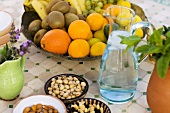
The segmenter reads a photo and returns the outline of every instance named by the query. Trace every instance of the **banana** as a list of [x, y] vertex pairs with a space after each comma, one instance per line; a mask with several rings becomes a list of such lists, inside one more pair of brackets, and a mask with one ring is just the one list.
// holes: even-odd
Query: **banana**
[[43, 4], [39, 1], [35, 0], [33, 0], [31, 3], [33, 7], [38, 14], [41, 19], [43, 20], [47, 15], [46, 9]]
[[86, 10], [85, 1], [86, 0], [77, 0], [82, 11], [82, 12]]
[[47, 6], [49, 2], [43, 0], [39, 0], [44, 6], [45, 8]]
[[77, 9], [78, 14], [82, 14], [82, 11], [79, 5], [78, 0], [66, 0], [67, 2], [71, 2], [70, 3], [73, 7]]

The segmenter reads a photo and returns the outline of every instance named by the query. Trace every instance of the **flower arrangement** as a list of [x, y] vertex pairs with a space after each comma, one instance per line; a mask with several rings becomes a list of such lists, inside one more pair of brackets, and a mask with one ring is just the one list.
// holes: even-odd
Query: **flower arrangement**
[[[133, 50], [138, 53], [139, 53], [143, 54], [141, 56], [148, 54], [149, 55], [153, 58], [156, 63], [156, 70], [160, 78], [165, 78], [166, 74], [167, 71], [170, 64], [170, 27], [169, 27], [164, 26], [159, 29], [155, 30], [154, 31], [148, 39], [147, 41], [142, 39], [138, 36], [132, 36], [128, 37], [120, 36], [121, 40], [122, 39], [121, 43], [124, 44], [128, 45], [127, 46], [126, 50], [132, 47], [134, 47]], [[146, 43], [146, 44], [139, 46], [138, 45], [140, 41], [145, 41]]]
[[20, 29], [15, 30], [15, 26], [16, 25], [12, 24], [12, 27], [10, 32], [8, 33], [12, 36], [10, 36], [10, 40], [9, 44], [7, 44], [1, 49], [0, 47], [0, 64], [1, 64], [6, 61], [9, 60], [14, 60], [18, 59], [18, 58], [23, 56], [25, 53], [29, 52], [28, 49], [33, 43], [31, 43], [33, 42], [29, 40], [26, 42], [22, 43], [22, 44], [19, 49], [13, 45], [18, 41], [18, 40], [20, 36], [20, 34], [22, 30], [23, 29], [18, 30]]

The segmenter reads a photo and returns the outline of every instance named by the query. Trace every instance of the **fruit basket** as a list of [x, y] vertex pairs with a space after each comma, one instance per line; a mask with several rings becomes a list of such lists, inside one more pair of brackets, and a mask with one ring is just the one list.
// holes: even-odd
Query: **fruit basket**
[[[25, 11], [22, 16], [22, 21], [21, 25], [23, 28], [23, 33], [26, 38], [33, 41], [34, 43], [34, 38], [31, 34], [31, 32], [29, 32], [28, 28], [31, 22], [37, 19], [38, 19], [42, 20], [41, 19], [37, 13], [35, 11]], [[73, 60], [79, 60], [83, 61], [90, 60], [94, 60], [102, 57], [100, 56], [102, 55], [98, 56], [91, 56], [90, 54], [84, 57], [80, 58], [74, 58], [69, 55], [67, 51], [64, 55], [63, 53], [62, 55], [51, 52], [49, 53], [53, 54], [55, 56], [59, 56], [66, 59]], [[131, 3], [131, 8], [136, 12], [136, 16], [137, 15], [144, 21], [148, 21], [147, 17], [146, 17], [144, 12], [141, 7], [140, 7], [135, 4]], [[148, 32], [148, 29], [143, 29], [144, 35], [145, 36], [147, 37], [148, 35], [147, 36]], [[35, 43], [35, 47], [36, 47], [41, 50], [44, 51], [49, 52], [47, 51], [42, 48], [43, 47], [37, 46]], [[144, 57], [143, 58], [143, 59], [147, 57], [146, 56]], [[24, 9], [26, 10], [26, 8]]]

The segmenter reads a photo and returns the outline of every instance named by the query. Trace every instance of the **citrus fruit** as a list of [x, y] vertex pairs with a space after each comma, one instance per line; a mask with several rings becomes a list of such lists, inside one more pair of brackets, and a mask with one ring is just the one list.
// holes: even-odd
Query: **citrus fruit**
[[90, 47], [87, 41], [82, 39], [75, 39], [77, 40], [73, 40], [70, 44], [68, 49], [68, 53], [71, 57], [76, 58], [81, 58], [85, 57], [89, 54], [90, 48]]
[[143, 20], [137, 15], [135, 15], [133, 23], [141, 22]]
[[91, 46], [96, 43], [99, 42], [101, 42], [101, 40], [97, 38], [92, 38], [88, 40], [89, 45]]
[[41, 46], [44, 50], [58, 54], [64, 54], [66, 53], [68, 48], [71, 41], [71, 39], [67, 33], [68, 32], [63, 31], [65, 30], [58, 29], [54, 29], [49, 31], [43, 36], [43, 38], [41, 40]]
[[144, 33], [143, 32], [142, 28], [138, 28], [135, 32], [134, 35], [137, 35], [141, 38], [143, 38]]
[[81, 20], [77, 20], [73, 21], [70, 25], [68, 29], [68, 32], [70, 36], [73, 40], [76, 39], [87, 39], [88, 36], [91, 31], [90, 32], [90, 27], [89, 26], [85, 21]]
[[94, 33], [94, 37], [100, 39], [101, 41], [106, 43], [107, 42], [107, 38], [105, 37], [104, 32], [103, 30], [99, 30]]
[[112, 7], [110, 11], [112, 12], [110, 12], [111, 16], [116, 16], [121, 13], [121, 8], [119, 7], [113, 7], [113, 9]]
[[106, 44], [102, 42], [98, 42], [94, 44], [93, 44], [90, 50], [90, 55], [93, 56], [102, 56], [106, 47]]
[[[104, 34], [107, 39], [109, 36], [110, 24], [107, 24], [104, 28]], [[117, 23], [113, 23], [112, 26], [112, 31], [117, 30], [119, 29], [119, 25]]]
[[129, 1], [119, 0], [117, 3], [117, 5], [124, 6], [130, 8], [131, 8], [131, 3]]
[[107, 19], [105, 18], [103, 18], [104, 20], [102, 29], [104, 29], [105, 26], [109, 23]]
[[89, 25], [91, 30], [96, 31], [101, 29], [103, 25], [103, 23], [104, 21], [102, 16], [98, 13], [93, 13], [89, 15], [88, 15], [86, 19], [86, 21]]
[[129, 25], [131, 23], [133, 15], [130, 13], [120, 13], [117, 17], [116, 21], [121, 27], [125, 27]]
[[103, 9], [105, 10], [109, 7], [114, 5], [110, 3], [108, 4], [104, 4]]
[[103, 9], [100, 10], [100, 14], [102, 17], [105, 10]]
[[93, 34], [91, 30], [87, 38], [85, 39], [88, 40], [90, 39], [93, 38]]

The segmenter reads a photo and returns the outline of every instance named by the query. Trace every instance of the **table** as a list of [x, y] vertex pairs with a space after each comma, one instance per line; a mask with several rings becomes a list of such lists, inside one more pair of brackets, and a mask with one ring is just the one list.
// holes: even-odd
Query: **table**
[[[86, 78], [90, 86], [86, 97], [95, 98], [107, 103], [113, 113], [152, 113], [147, 103], [146, 98], [146, 91], [148, 82], [152, 71], [154, 67], [154, 63], [147, 59], [139, 65], [139, 76], [136, 94], [132, 101], [125, 104], [120, 105], [116, 105], [105, 102], [100, 96], [97, 82], [100, 60], [100, 59], [95, 60], [91, 61], [74, 61], [52, 56], [51, 54], [44, 52], [34, 47], [31, 47], [30, 53], [26, 55], [26, 61], [24, 73], [25, 83], [21, 93], [19, 97], [12, 101], [6, 101], [0, 100], [0, 113], [11, 113], [15, 103], [21, 99], [30, 95], [45, 94], [43, 88], [46, 81], [51, 77], [58, 74], [67, 73], [72, 73], [81, 75]], [[170, 11], [170, 7], [150, 0], [131, 0], [131, 2], [137, 4], [142, 7], [144, 11], [149, 20], [154, 26], [159, 27], [162, 25], [170, 25], [170, 15], [168, 15], [168, 11]], [[24, 0], [0, 0], [0, 9], [11, 13], [14, 18], [14, 22], [16, 26], [16, 28], [20, 28], [21, 24], [21, 17], [24, 11], [23, 4]], [[18, 44], [23, 43], [21, 42], [26, 41], [25, 37], [21, 34], [20, 40]]]

